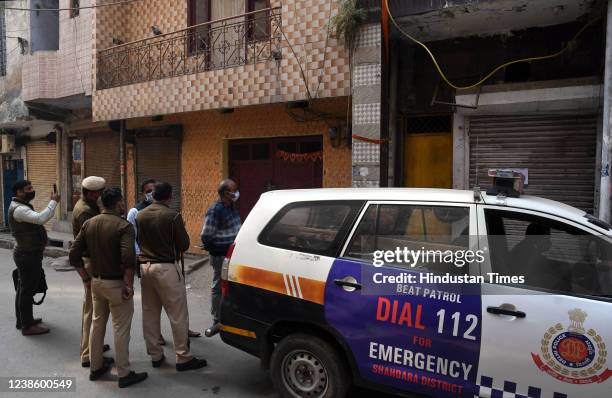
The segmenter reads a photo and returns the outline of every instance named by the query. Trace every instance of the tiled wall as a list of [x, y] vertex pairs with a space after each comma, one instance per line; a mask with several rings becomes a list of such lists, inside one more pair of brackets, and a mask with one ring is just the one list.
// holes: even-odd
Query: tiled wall
[[[82, 9], [77, 17], [71, 19], [68, 11], [60, 11], [59, 51], [41, 51], [28, 55], [23, 67], [22, 75], [23, 85], [23, 95], [25, 100], [60, 98], [81, 94], [91, 96], [92, 84], [92, 9]], [[70, 4], [70, 0], [60, 0], [60, 8], [67, 8]], [[95, 0], [81, 0], [81, 6], [88, 6]]]
[[[354, 59], [354, 73], [352, 86], [353, 100], [353, 135], [373, 140], [380, 140], [381, 96], [381, 29], [379, 24], [370, 24], [362, 27], [358, 37]], [[353, 169], [353, 187], [375, 187], [379, 185], [380, 173], [380, 144], [354, 138], [352, 155]]]
[[[237, 109], [233, 113], [225, 114], [215, 111], [192, 112], [164, 117], [163, 122], [153, 123], [150, 118], [128, 120], [127, 129], [162, 124], [179, 124], [183, 126], [182, 158], [181, 162], [182, 212], [191, 240], [192, 246], [198, 244], [204, 213], [217, 196], [216, 190], [219, 182], [226, 176], [222, 172], [226, 167], [227, 159], [224, 154], [224, 143], [231, 139], [269, 137], [297, 135], [323, 135], [324, 150], [323, 159], [323, 187], [349, 187], [351, 183], [351, 150], [343, 143], [337, 147], [333, 147], [327, 135], [328, 125], [323, 122], [300, 123], [295, 121], [287, 114], [283, 105], [266, 105]], [[346, 110], [347, 98], [324, 100], [318, 106], [322, 109], [341, 114]]]
[[[292, 53], [287, 42], [282, 39], [282, 60], [224, 69], [95, 91], [93, 95], [93, 116], [95, 120], [107, 120], [221, 108], [273, 103], [307, 99], [306, 85], [300, 71], [299, 65], [303, 66], [312, 98], [323, 98], [345, 96], [349, 94], [350, 79], [347, 53], [342, 44], [332, 37], [327, 40], [327, 25], [330, 15], [337, 12], [337, 2], [325, 0], [301, 0], [291, 1], [271, 0], [272, 7], [281, 7], [282, 13], [283, 29], [299, 60]], [[99, 8], [94, 18], [94, 42], [98, 50], [112, 46], [112, 37], [118, 37], [125, 41], [152, 37], [151, 26], [156, 25], [162, 32], [167, 33], [187, 26], [187, 0], [150, 0], [142, 4], [138, 2], [128, 5]]]

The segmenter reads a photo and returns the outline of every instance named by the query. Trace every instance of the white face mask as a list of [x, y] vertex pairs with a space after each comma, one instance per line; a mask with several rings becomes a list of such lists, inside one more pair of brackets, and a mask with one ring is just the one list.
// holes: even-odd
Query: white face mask
[[237, 191], [233, 193], [232, 201], [235, 202], [239, 199], [240, 195], [239, 191]]
[[145, 201], [149, 203], [152, 203], [154, 201], [153, 194], [152, 192], [149, 192], [145, 194]]

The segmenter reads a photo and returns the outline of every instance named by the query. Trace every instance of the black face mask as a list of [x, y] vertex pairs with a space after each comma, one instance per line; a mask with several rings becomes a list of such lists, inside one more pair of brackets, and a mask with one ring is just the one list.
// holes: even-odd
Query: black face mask
[[35, 191], [31, 191], [29, 192], [25, 192], [25, 199], [26, 201], [30, 201], [34, 199], [35, 197], [36, 192]]

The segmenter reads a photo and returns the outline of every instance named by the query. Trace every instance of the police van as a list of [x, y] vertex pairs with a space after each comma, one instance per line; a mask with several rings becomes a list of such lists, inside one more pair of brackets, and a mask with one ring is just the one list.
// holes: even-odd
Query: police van
[[612, 372], [607, 350], [612, 346], [612, 227], [576, 208], [542, 198], [518, 195], [514, 189], [496, 191], [392, 188], [388, 189], [325, 189], [274, 191], [263, 194], [243, 225], [223, 264], [221, 337], [224, 342], [259, 357], [282, 397], [344, 397], [352, 384], [403, 395], [445, 397], [611, 398], [612, 394]]

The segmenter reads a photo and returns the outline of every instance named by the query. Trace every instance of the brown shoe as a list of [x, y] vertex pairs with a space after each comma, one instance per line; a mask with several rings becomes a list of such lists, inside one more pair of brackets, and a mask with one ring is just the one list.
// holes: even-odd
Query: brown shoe
[[22, 335], [26, 336], [37, 335], [45, 334], [50, 332], [50, 329], [45, 327], [36, 325], [33, 325], [26, 329], [22, 329]]
[[197, 338], [202, 336], [201, 332], [193, 331], [190, 328], [188, 331], [188, 337], [193, 338], [191, 337]]

